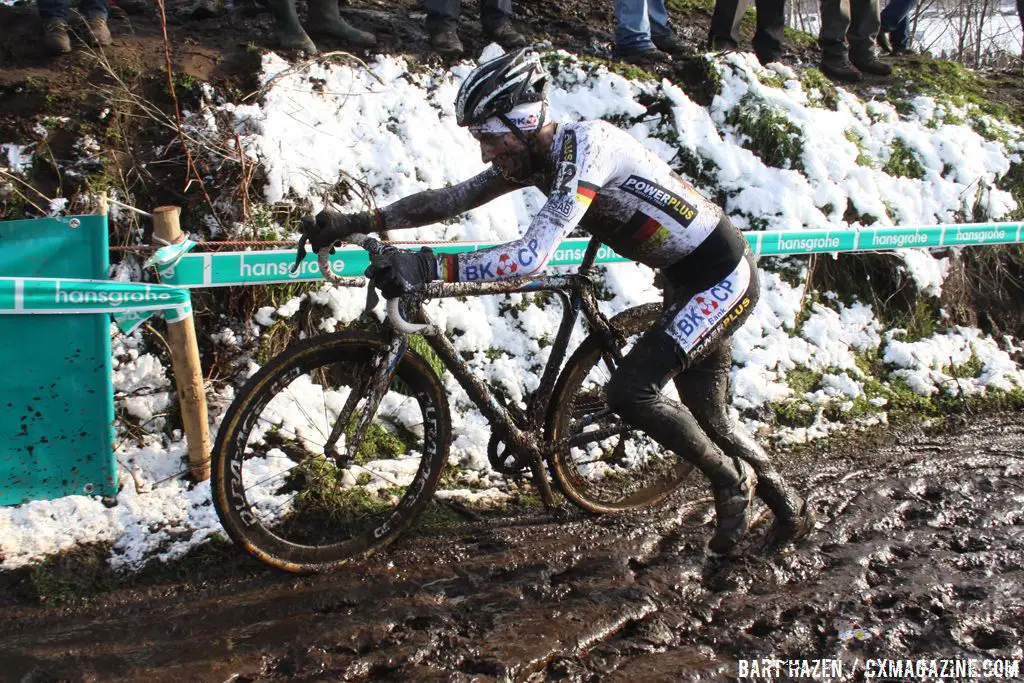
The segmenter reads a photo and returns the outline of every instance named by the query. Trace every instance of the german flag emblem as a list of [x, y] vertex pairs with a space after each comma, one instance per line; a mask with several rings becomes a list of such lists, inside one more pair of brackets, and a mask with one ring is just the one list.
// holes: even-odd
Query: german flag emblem
[[583, 181], [579, 181], [577, 186], [576, 201], [586, 206], [590, 205], [600, 188], [597, 186]]

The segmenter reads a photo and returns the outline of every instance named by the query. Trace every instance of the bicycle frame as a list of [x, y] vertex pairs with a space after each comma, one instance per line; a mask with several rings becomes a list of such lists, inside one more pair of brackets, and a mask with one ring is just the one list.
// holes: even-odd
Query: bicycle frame
[[[402, 298], [407, 316], [414, 309], [417, 321], [426, 318], [421, 303], [429, 299], [519, 293], [556, 292], [563, 305], [562, 319], [538, 387], [530, 396], [526, 411], [499, 401], [489, 386], [471, 371], [443, 331], [427, 328], [423, 337], [494, 428], [507, 437], [510, 444], [529, 455], [534, 478], [545, 504], [552, 507], [555, 501], [543, 465], [545, 456], [559, 444], [542, 444], [536, 435], [543, 426], [553, 390], [567, 353], [570, 336], [582, 311], [592, 331], [605, 336], [615, 362], [621, 360], [617, 338], [606, 317], [599, 311], [589, 275], [600, 246], [598, 239], [591, 239], [578, 270], [575, 274], [536, 277], [484, 282], [430, 283], [417, 292]], [[408, 347], [406, 335], [389, 323], [387, 327], [390, 342], [377, 363], [366, 393], [367, 401], [351, 449], [356, 450], [366, 425], [372, 417], [398, 363]], [[338, 424], [345, 424], [353, 406], [344, 411]]]

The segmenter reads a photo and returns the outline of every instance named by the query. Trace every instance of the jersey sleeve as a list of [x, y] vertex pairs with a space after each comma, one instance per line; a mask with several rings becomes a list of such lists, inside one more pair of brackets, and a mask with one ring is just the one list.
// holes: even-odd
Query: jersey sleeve
[[608, 150], [598, 150], [582, 129], [573, 127], [566, 130], [563, 134], [551, 191], [547, 200], [523, 236], [516, 241], [474, 252], [438, 256], [438, 272], [441, 279], [448, 281], [489, 281], [534, 275], [542, 270], [564, 238], [578, 225], [600, 189], [614, 174], [614, 164]]

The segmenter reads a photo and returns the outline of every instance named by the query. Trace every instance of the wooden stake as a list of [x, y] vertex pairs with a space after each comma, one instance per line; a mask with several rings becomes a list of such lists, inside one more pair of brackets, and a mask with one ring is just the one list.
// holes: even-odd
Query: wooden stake
[[[185, 320], [167, 324], [168, 342], [171, 351], [173, 371], [180, 404], [184, 430], [188, 440], [188, 454], [191, 473], [196, 481], [207, 480], [210, 475], [210, 459], [211, 443], [208, 424], [208, 414], [194, 322], [193, 317]], [[180, 217], [180, 207], [163, 206], [153, 209], [153, 235], [172, 244], [181, 240]]]

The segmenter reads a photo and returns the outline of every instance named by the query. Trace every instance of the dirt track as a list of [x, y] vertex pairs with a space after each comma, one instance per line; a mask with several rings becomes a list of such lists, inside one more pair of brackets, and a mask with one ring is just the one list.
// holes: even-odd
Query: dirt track
[[[555, 520], [543, 512], [486, 526], [468, 524], [439, 535], [411, 535], [386, 552], [330, 577], [296, 578], [261, 569], [186, 592], [180, 583], [116, 591], [100, 598], [101, 604], [68, 610], [16, 606], [0, 626], [0, 679], [19, 681], [82, 680], [192, 681], [343, 680], [567, 680], [576, 681], [731, 680], [740, 658], [826, 658], [842, 660], [848, 673], [857, 657], [1021, 659], [1024, 628], [1024, 420], [1014, 414], [972, 421], [948, 434], [887, 432], [784, 457], [783, 467], [810, 495], [822, 521], [808, 542], [780, 557], [708, 562], [701, 549], [709, 534], [710, 501], [696, 484], [661, 509], [628, 517]], [[763, 538], [764, 523], [751, 534], [750, 547]]]

